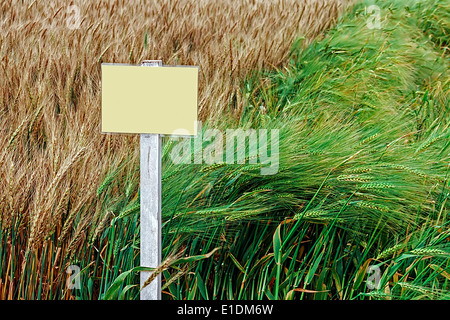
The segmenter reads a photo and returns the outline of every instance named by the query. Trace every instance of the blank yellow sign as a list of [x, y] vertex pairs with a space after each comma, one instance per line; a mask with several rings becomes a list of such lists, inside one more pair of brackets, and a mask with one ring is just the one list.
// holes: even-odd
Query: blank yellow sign
[[177, 67], [168, 66], [158, 67], [149, 67], [113, 64], [102, 64], [102, 132], [131, 133], [147, 133], [185, 135], [196, 135], [198, 78], [198, 67], [187, 66]]

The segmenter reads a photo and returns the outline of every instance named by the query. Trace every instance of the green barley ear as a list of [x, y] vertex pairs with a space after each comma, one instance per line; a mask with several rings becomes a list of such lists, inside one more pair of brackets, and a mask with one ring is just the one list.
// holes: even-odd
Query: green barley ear
[[378, 255], [376, 259], [379, 260], [384, 259], [390, 256], [391, 256], [407, 246], [408, 245], [404, 243], [400, 243], [395, 245], [394, 246], [383, 251], [379, 254]]
[[383, 212], [389, 212], [389, 208], [387, 206], [383, 205], [368, 201], [358, 201], [354, 204], [359, 207], [371, 209], [376, 210]]
[[113, 171], [108, 174], [107, 175], [97, 190], [97, 196], [98, 196], [103, 193], [114, 180], [118, 175], [119, 173], [124, 167], [127, 163], [127, 161], [126, 161], [121, 164]]
[[409, 251], [411, 254], [420, 255], [439, 256], [445, 256], [449, 257], [450, 255], [450, 253], [446, 251], [436, 248], [420, 248]]
[[394, 188], [394, 185], [386, 183], [366, 183], [368, 184], [363, 184], [361, 187], [361, 189], [366, 190], [378, 190], [389, 189]]
[[439, 294], [439, 290], [435, 290], [431, 288], [417, 285], [405, 282], [397, 282], [397, 285], [401, 286], [403, 288], [423, 294], [429, 296], [434, 297], [438, 295]]
[[171, 178], [172, 178], [178, 174], [182, 172], [183, 172], [179, 165], [177, 168], [173, 170], [168, 173], [163, 174], [162, 179], [161, 177], [161, 182], [165, 182], [165, 181], [170, 179]]
[[242, 220], [250, 218], [254, 216], [256, 216], [265, 212], [265, 209], [257, 209], [253, 210], [248, 210], [235, 212], [231, 212], [230, 215], [225, 217], [225, 220], [230, 221]]
[[213, 171], [226, 166], [226, 163], [217, 163], [219, 164], [214, 164], [203, 168], [199, 171], [201, 172], [208, 172]]
[[[431, 177], [430, 176], [419, 170], [411, 168], [407, 166], [399, 164], [391, 163], [385, 163], [380, 166], [385, 167], [387, 167], [405, 171], [406, 172], [416, 175], [423, 178], [427, 177]], [[436, 179], [437, 179], [437, 177], [433, 177]]]
[[279, 198], [295, 198], [296, 196], [295, 194], [289, 193], [281, 193], [283, 194], [278, 194], [274, 195], [274, 197]]
[[349, 175], [341, 175], [336, 178], [339, 181], [360, 182], [367, 182], [373, 180], [374, 178], [373, 176], [356, 174], [351, 174]]
[[432, 145], [446, 136], [448, 134], [442, 134], [440, 135], [429, 139], [423, 143], [416, 149], [415, 153], [419, 153], [427, 149]]
[[356, 174], [367, 173], [373, 170], [369, 167], [358, 167], [356, 168], [348, 168], [343, 171], [350, 174]]
[[119, 214], [117, 218], [118, 219], [122, 219], [140, 211], [140, 203], [141, 202], [137, 201], [133, 203], [124, 208]]
[[97, 196], [98, 196], [103, 193], [106, 189], [111, 183], [114, 179], [115, 178], [115, 174], [110, 174], [112, 175], [108, 175], [103, 181], [97, 190]]
[[229, 208], [213, 208], [209, 209], [206, 209], [198, 210], [193, 214], [201, 215], [205, 215], [220, 214], [228, 212], [232, 209]]
[[361, 146], [370, 142], [376, 139], [376, 138], [380, 136], [380, 133], [375, 133], [374, 135], [370, 136], [367, 138], [363, 140], [359, 143], [359, 146]]
[[[328, 211], [324, 210], [312, 210], [305, 212], [303, 215], [304, 218], [318, 218], [326, 216], [328, 213]], [[296, 214], [294, 217], [294, 219], [298, 219], [302, 214]]]
[[372, 291], [370, 292], [361, 294], [364, 296], [371, 297], [378, 299], [391, 299], [392, 297], [392, 296], [382, 291]]

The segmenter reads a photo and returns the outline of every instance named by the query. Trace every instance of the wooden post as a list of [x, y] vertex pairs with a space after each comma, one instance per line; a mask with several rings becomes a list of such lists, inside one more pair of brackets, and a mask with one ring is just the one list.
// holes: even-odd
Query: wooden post
[[[158, 267], [161, 263], [161, 252], [162, 248], [161, 235], [161, 138], [160, 134], [140, 134], [140, 265], [146, 267]], [[160, 275], [140, 292], [140, 300], [161, 300], [161, 278]], [[140, 66], [162, 67], [162, 60], [144, 60]], [[140, 272], [140, 286], [142, 287], [151, 274], [151, 272]]]

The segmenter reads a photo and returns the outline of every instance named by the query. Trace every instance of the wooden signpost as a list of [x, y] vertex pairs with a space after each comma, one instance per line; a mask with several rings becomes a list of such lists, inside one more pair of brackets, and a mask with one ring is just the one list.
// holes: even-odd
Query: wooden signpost
[[[102, 132], [129, 133], [140, 133], [140, 139], [140, 266], [157, 268], [161, 263], [161, 135], [182, 135], [189, 136], [196, 135], [197, 113], [198, 67], [184, 66], [162, 66], [162, 60], [144, 60], [140, 66], [119, 64], [102, 64]], [[161, 280], [159, 276], [141, 291], [140, 296], [141, 300], [161, 300]], [[140, 277], [141, 288], [152, 272], [141, 272]], [[141, 68], [145, 66], [159, 68]]]

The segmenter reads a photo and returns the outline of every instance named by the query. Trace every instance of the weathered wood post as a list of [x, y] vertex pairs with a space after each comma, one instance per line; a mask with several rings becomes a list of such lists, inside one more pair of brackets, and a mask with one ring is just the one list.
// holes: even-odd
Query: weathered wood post
[[[162, 247], [161, 238], [161, 134], [140, 134], [140, 265], [147, 267], [158, 267], [161, 263], [161, 251]], [[161, 300], [161, 277], [159, 276], [140, 292], [140, 300]], [[141, 63], [141, 66], [158, 67], [162, 66], [162, 60], [146, 60]], [[140, 287], [142, 288], [145, 282], [150, 277], [150, 272], [140, 272]]]

